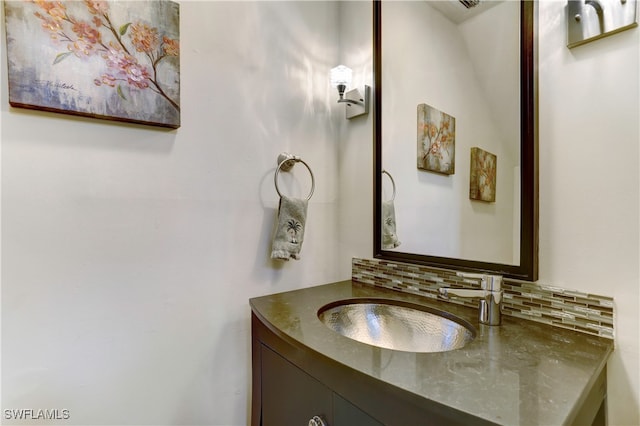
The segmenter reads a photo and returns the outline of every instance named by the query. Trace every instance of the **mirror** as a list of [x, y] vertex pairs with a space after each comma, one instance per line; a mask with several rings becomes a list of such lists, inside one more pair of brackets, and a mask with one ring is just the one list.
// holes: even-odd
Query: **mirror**
[[[374, 1], [374, 169], [374, 258], [440, 267], [499, 274], [511, 278], [533, 281], [537, 279], [538, 205], [536, 56], [534, 26], [535, 2], [531, 0], [515, 1], [406, 1]], [[468, 8], [463, 4], [479, 3]]]

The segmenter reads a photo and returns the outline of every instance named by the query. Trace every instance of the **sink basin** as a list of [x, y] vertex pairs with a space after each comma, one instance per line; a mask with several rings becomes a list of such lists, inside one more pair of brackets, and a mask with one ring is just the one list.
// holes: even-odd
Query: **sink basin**
[[475, 329], [466, 321], [446, 312], [410, 303], [384, 299], [349, 299], [331, 303], [322, 307], [318, 313], [318, 318], [330, 329], [348, 338], [377, 347], [408, 352], [442, 352], [461, 348], [474, 339], [476, 334]]

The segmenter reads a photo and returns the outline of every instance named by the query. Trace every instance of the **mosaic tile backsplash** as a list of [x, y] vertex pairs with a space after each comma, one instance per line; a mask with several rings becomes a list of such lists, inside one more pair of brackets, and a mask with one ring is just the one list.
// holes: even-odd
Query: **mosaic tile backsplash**
[[[612, 339], [614, 335], [613, 298], [529, 282], [503, 279], [503, 314]], [[457, 276], [455, 271], [412, 264], [372, 259], [352, 258], [352, 279], [357, 282], [419, 295], [434, 299], [438, 298], [438, 288], [443, 287], [478, 289], [480, 280]], [[446, 302], [477, 308], [478, 302], [472, 299], [452, 298]]]

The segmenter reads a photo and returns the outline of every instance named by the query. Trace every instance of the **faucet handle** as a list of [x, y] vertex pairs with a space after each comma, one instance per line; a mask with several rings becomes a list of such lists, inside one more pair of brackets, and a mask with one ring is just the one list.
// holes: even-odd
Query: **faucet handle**
[[477, 273], [457, 272], [456, 275], [466, 278], [471, 278], [480, 279], [481, 283], [481, 288], [485, 290], [492, 291], [502, 291], [502, 276], [489, 274]]

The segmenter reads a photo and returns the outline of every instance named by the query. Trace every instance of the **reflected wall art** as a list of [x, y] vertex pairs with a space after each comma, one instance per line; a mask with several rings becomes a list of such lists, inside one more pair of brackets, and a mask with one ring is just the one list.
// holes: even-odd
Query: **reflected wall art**
[[491, 202], [495, 202], [496, 196], [497, 160], [497, 156], [493, 154], [476, 147], [471, 148], [470, 173], [470, 190], [469, 195], [470, 199]]
[[417, 167], [420, 169], [450, 175], [455, 173], [455, 118], [437, 109], [426, 104], [419, 104], [417, 108]]

